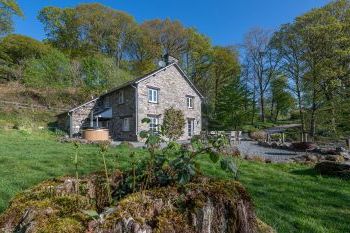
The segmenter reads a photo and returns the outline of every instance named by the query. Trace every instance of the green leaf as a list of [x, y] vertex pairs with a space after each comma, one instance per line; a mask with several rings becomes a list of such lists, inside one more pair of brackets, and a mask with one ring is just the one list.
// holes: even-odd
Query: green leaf
[[209, 150], [209, 154], [210, 158], [213, 163], [217, 163], [220, 158], [220, 155], [216, 152], [212, 150]]
[[148, 132], [146, 131], [141, 131], [140, 133], [140, 137], [143, 138], [143, 139], [148, 137]]
[[83, 210], [82, 212], [92, 218], [97, 219], [99, 218], [99, 214], [94, 210]]
[[144, 123], [145, 123], [149, 124], [151, 121], [149, 118], [143, 118], [141, 122]]

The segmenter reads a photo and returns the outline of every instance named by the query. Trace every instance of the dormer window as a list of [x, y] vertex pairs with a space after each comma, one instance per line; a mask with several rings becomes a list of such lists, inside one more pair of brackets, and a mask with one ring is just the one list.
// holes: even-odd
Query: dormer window
[[148, 101], [151, 103], [158, 103], [158, 92], [159, 90], [155, 88], [149, 88], [148, 91]]
[[118, 94], [118, 102], [119, 104], [123, 104], [124, 102], [124, 90], [120, 90]]
[[192, 96], [188, 96], [186, 97], [187, 101], [187, 106], [189, 109], [193, 109], [194, 103], [194, 97]]

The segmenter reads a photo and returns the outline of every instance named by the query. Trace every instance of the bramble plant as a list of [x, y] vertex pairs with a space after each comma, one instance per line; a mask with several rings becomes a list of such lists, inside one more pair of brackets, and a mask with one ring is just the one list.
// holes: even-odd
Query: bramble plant
[[79, 142], [74, 142], [75, 154], [74, 163], [75, 167], [76, 181], [76, 188], [75, 186], [77, 194], [79, 195], [79, 182], [78, 167], [78, 157], [79, 149], [80, 145]]
[[108, 171], [106, 163], [105, 154], [108, 150], [109, 148], [109, 144], [111, 144], [107, 141], [106, 141], [99, 143], [100, 153], [102, 155], [104, 166], [105, 173], [106, 179], [106, 185], [108, 196], [108, 200], [111, 205], [112, 202], [112, 198], [110, 185], [110, 181], [108, 173]]
[[[117, 193], [120, 198], [126, 193], [145, 190], [151, 187], [158, 187], [178, 184], [183, 185], [191, 181], [195, 177], [202, 174], [202, 170], [198, 161], [199, 157], [209, 155], [210, 160], [214, 163], [219, 163], [223, 170], [230, 173], [237, 179], [237, 168], [232, 156], [221, 156], [221, 152], [225, 149], [228, 144], [227, 138], [223, 136], [211, 136], [205, 139], [198, 137], [194, 137], [189, 144], [181, 145], [173, 141], [168, 142], [161, 149], [161, 143], [166, 143], [162, 138], [164, 134], [162, 129], [158, 134], [151, 131], [144, 131], [140, 133], [140, 137], [144, 139], [149, 155], [149, 156], [137, 163], [134, 160], [132, 170], [126, 178]], [[149, 119], [144, 119], [142, 123], [149, 123]]]

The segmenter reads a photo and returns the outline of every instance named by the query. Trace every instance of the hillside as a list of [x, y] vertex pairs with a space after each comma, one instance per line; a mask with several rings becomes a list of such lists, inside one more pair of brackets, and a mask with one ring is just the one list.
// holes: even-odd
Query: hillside
[[59, 113], [76, 105], [89, 98], [81, 93], [78, 89], [70, 88], [62, 90], [56, 90], [49, 88], [45, 89], [29, 88], [17, 82], [9, 82], [5, 84], [0, 84], [0, 128], [14, 128], [22, 127], [26, 128], [41, 127], [46, 127], [51, 122], [55, 120], [54, 116]]

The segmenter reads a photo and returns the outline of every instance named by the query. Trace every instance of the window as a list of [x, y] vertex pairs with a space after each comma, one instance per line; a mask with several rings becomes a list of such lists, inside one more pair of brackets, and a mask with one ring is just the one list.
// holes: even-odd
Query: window
[[158, 133], [159, 129], [159, 117], [153, 116], [148, 118], [150, 119], [150, 124], [149, 126], [150, 132], [154, 133]]
[[148, 98], [149, 102], [154, 103], [158, 103], [158, 89], [149, 88], [148, 91]]
[[122, 131], [126, 132], [130, 131], [130, 118], [123, 118], [122, 125]]
[[106, 98], [105, 96], [104, 104], [105, 109], [106, 108], [110, 107], [110, 97], [108, 96]]
[[119, 104], [123, 104], [124, 102], [124, 90], [120, 90], [118, 94], [118, 102]]
[[193, 108], [194, 97], [189, 96], [185, 97], [187, 98], [187, 107], [191, 109]]
[[194, 134], [194, 123], [195, 123], [194, 119], [187, 119], [188, 135], [190, 137], [192, 137]]

